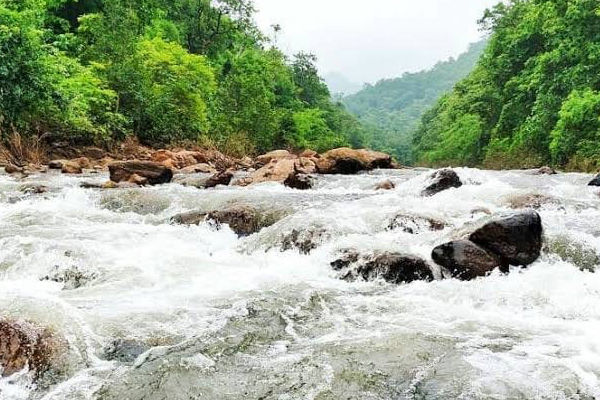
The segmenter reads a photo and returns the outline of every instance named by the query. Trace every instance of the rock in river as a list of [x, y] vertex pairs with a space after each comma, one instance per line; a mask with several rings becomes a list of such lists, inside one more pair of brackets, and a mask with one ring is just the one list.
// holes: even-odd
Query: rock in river
[[432, 257], [435, 262], [448, 270], [453, 277], [463, 280], [469, 280], [485, 276], [497, 268], [503, 266], [499, 257], [468, 240], [459, 240], [446, 243], [433, 249], [432, 253]]
[[437, 171], [431, 175], [431, 183], [420, 193], [424, 196], [432, 196], [445, 190], [452, 188], [460, 188], [463, 184], [455, 171], [451, 169], [445, 169]]
[[595, 178], [587, 185], [590, 186], [600, 186], [600, 174], [596, 175], [598, 176], [593, 177]]
[[173, 171], [169, 168], [159, 163], [146, 161], [126, 161], [122, 162], [114, 162], [109, 165], [110, 179], [114, 182], [130, 181], [138, 184], [142, 178], [146, 183], [151, 185], [162, 184], [170, 182], [173, 177]]

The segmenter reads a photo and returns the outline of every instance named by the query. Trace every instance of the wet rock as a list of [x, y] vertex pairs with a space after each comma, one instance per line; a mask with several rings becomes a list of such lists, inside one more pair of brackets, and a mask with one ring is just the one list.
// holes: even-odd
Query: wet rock
[[291, 158], [295, 157], [289, 151], [285, 150], [275, 150], [256, 157], [256, 162], [259, 166], [263, 166], [269, 164], [273, 160], [277, 160]]
[[285, 186], [293, 189], [302, 190], [308, 190], [312, 188], [314, 184], [314, 179], [312, 176], [294, 171], [287, 178], [284, 182]]
[[87, 285], [98, 278], [98, 274], [94, 271], [86, 271], [76, 266], [71, 266], [66, 268], [56, 265], [52, 269], [48, 274], [40, 279], [42, 281], [50, 281], [63, 284], [63, 290], [73, 290]]
[[534, 172], [535, 175], [555, 175], [558, 173], [554, 169], [548, 166], [543, 166]]
[[233, 178], [234, 174], [230, 171], [223, 171], [225, 172], [218, 173], [213, 175], [207, 179], [204, 185], [205, 188], [211, 188], [215, 187], [219, 185], [228, 186]]
[[388, 225], [387, 229], [390, 230], [400, 229], [406, 233], [417, 234], [427, 231], [439, 231], [445, 229], [445, 222], [437, 220], [433, 218], [419, 216], [406, 214], [399, 214], [392, 219]]
[[104, 348], [104, 358], [109, 361], [116, 361], [127, 364], [131, 364], [141, 355], [150, 349], [152, 347], [145, 343], [131, 339], [117, 339]]
[[346, 249], [341, 251], [340, 257], [330, 263], [330, 266], [336, 271], [340, 271], [346, 268], [349, 268], [352, 264], [357, 263], [360, 258], [360, 253], [354, 250]]
[[510, 208], [517, 209], [525, 209], [530, 208], [535, 209], [539, 209], [546, 205], [560, 206], [560, 201], [557, 199], [546, 195], [538, 194], [525, 194], [519, 195], [510, 196], [507, 201]]
[[499, 266], [504, 272], [506, 269], [499, 257], [470, 241], [466, 240], [459, 240], [440, 245], [433, 249], [432, 253], [432, 257], [435, 263], [443, 267], [454, 277], [463, 280], [471, 280], [480, 277], [486, 276]]
[[29, 185], [24, 185], [20, 187], [20, 191], [23, 193], [28, 194], [40, 194], [47, 193], [49, 189], [47, 186], [36, 184], [27, 184]]
[[346, 280], [350, 280], [363, 279], [367, 281], [382, 279], [387, 282], [396, 284], [409, 283], [418, 280], [430, 281], [434, 279], [433, 274], [427, 262], [419, 257], [398, 253], [390, 253], [388, 252], [359, 257], [355, 252], [348, 252], [339, 259], [331, 263], [332, 268], [339, 270], [348, 269], [343, 273], [342, 278]]
[[463, 184], [455, 171], [451, 169], [442, 169], [444, 170], [439, 170], [432, 174], [430, 178], [432, 180], [430, 184], [420, 193], [424, 196], [432, 196], [450, 188], [460, 188]]
[[395, 189], [396, 186], [395, 185], [390, 179], [383, 181], [378, 183], [375, 188], [375, 190], [390, 190]]
[[9, 376], [27, 367], [38, 376], [47, 371], [52, 365], [53, 361], [57, 358], [60, 348], [61, 341], [49, 329], [38, 326], [31, 322], [0, 319], [0, 366], [2, 370], [2, 376]]
[[392, 167], [392, 158], [387, 154], [364, 149], [358, 150], [347, 148], [339, 148], [324, 153], [317, 161], [317, 168], [319, 173], [324, 174], [344, 174], [348, 175], [355, 174], [361, 171], [369, 171], [377, 168], [388, 169]]
[[4, 168], [6, 173], [8, 174], [23, 173], [24, 169], [13, 164], [7, 164]]
[[310, 254], [312, 250], [316, 249], [318, 246], [326, 240], [330, 239], [331, 235], [324, 228], [316, 228], [314, 229], [301, 230], [295, 229], [283, 237], [281, 247], [281, 251], [286, 251], [296, 249], [302, 254]]
[[114, 182], [130, 182], [133, 178], [133, 182], [140, 180], [136, 177], [144, 178], [147, 184], [153, 185], [162, 184], [170, 182], [173, 177], [173, 173], [172, 170], [159, 163], [145, 161], [127, 161], [123, 162], [115, 162], [109, 165], [110, 179]]
[[233, 232], [240, 236], [248, 236], [259, 231], [263, 228], [273, 225], [280, 218], [276, 214], [261, 212], [253, 207], [241, 205], [237, 205], [221, 210], [213, 211], [209, 212], [195, 211], [179, 214], [174, 216], [170, 219], [172, 223], [187, 225], [197, 225], [204, 222], [212, 223], [218, 230], [223, 225], [228, 225]]
[[589, 182], [588, 186], [600, 186], [600, 174], [599, 174], [593, 178], [592, 181]]
[[486, 224], [471, 234], [469, 238], [471, 241], [497, 255], [506, 263], [516, 266], [526, 266], [534, 262], [539, 258], [542, 246], [542, 235], [543, 231], [541, 218], [537, 212], [533, 211], [526, 211], [497, 219]]
[[48, 163], [48, 168], [51, 169], [62, 169], [63, 165], [63, 163], [67, 161], [68, 160], [53, 160]]

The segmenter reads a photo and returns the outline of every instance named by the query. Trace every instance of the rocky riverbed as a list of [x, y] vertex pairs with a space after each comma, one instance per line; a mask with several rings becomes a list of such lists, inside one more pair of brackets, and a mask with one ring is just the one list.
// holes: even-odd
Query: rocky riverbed
[[[0, 176], [0, 398], [12, 399], [594, 399], [600, 397], [600, 274], [600, 200], [598, 188], [588, 185], [593, 177], [585, 174], [555, 174], [551, 171], [507, 171], [398, 169], [367, 152], [350, 156], [343, 150], [328, 155], [275, 153], [252, 160], [199, 159], [199, 155], [150, 154], [142, 159], [93, 161], [74, 168], [72, 158], [43, 173], [31, 168]], [[152, 162], [150, 169], [123, 165], [107, 168], [115, 162]]]

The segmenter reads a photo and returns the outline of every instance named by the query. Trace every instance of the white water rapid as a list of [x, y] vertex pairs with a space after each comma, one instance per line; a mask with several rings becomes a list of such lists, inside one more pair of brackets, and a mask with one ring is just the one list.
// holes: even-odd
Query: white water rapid
[[[302, 192], [271, 183], [245, 188], [231, 187], [203, 190], [174, 184], [136, 189], [95, 190], [79, 188], [81, 181], [107, 181], [103, 174], [76, 177], [51, 173], [20, 179], [0, 174], [0, 313], [1, 317], [25, 319], [50, 328], [68, 341], [68, 352], [52, 378], [36, 383], [26, 371], [0, 380], [0, 398], [8, 400], [41, 399], [47, 400], [312, 399], [478, 399], [600, 399], [600, 272], [592, 273], [600, 253], [600, 198], [597, 190], [586, 186], [592, 176], [583, 174], [537, 176], [525, 171], [490, 172], [473, 169], [456, 169], [465, 185], [426, 199], [420, 196], [430, 170], [376, 171], [363, 175], [318, 177], [316, 189]], [[341, 249], [386, 250], [417, 255], [430, 261], [431, 248], [491, 216], [507, 212], [525, 195], [540, 195], [546, 249], [539, 260], [528, 268], [466, 282], [451, 279], [396, 285], [380, 282], [345, 282], [329, 265]], [[256, 234], [240, 239], [228, 228], [217, 230], [207, 224], [188, 226], [169, 224], [169, 217], [185, 211], [220, 209], [236, 202], [285, 213], [287, 217]], [[431, 217], [446, 223], [445, 230], [410, 233], [385, 228], [398, 213]], [[295, 229], [299, 231], [322, 228], [319, 247], [306, 256], [295, 249], [281, 251], [282, 237]], [[106, 356], [115, 341], [134, 348], [121, 359]], [[389, 177], [397, 186], [392, 191], [374, 191], [375, 184]], [[46, 194], [26, 194], [22, 188], [31, 184], [48, 186]]]

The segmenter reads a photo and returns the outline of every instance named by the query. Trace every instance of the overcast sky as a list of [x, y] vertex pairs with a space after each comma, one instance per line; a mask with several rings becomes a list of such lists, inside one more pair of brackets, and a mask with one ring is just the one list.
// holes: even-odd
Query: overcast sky
[[357, 83], [371, 82], [388, 77], [396, 77], [407, 71], [415, 71], [430, 67], [440, 60], [460, 54], [467, 49], [468, 44], [481, 38], [476, 21], [480, 18], [485, 8], [494, 5], [499, 0], [289, 0], [254, 0], [258, 11], [257, 22], [266, 34], [272, 24], [280, 24], [283, 30], [278, 39], [278, 46], [289, 54], [302, 50], [315, 53], [319, 58], [320, 73], [339, 72]]

